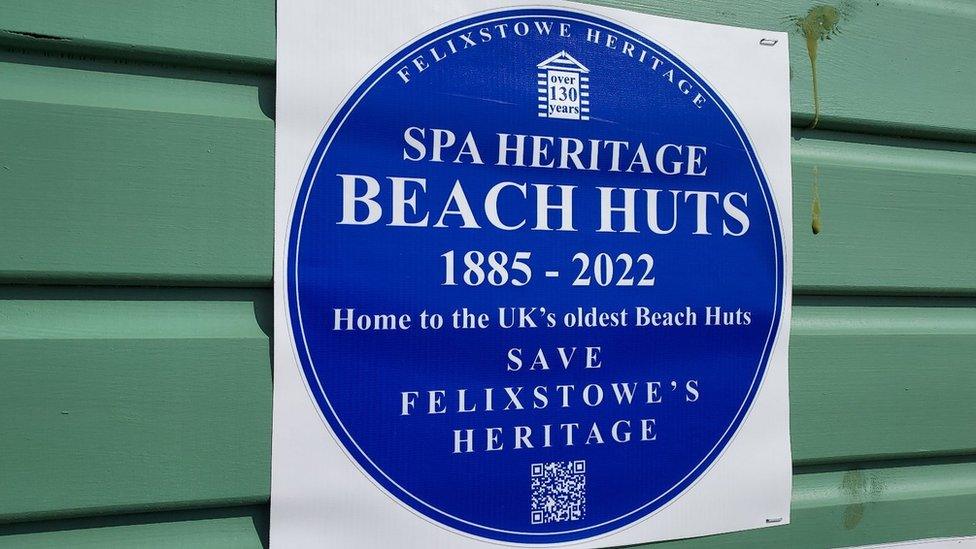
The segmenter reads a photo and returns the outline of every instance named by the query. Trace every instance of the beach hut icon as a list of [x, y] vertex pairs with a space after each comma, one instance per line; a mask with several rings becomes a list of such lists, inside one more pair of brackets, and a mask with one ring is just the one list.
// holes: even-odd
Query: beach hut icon
[[578, 120], [589, 120], [589, 69], [564, 50], [537, 64], [538, 73], [539, 117]]

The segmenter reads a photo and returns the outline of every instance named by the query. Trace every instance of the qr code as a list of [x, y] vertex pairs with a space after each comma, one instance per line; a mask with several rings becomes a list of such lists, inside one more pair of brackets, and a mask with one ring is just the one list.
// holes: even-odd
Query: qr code
[[584, 517], [586, 509], [585, 494], [586, 485], [585, 460], [539, 463], [531, 464], [531, 524], [540, 524], [580, 520]]

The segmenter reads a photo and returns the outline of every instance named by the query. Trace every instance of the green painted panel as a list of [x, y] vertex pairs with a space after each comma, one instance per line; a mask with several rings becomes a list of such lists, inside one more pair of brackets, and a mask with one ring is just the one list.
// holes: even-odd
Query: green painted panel
[[[172, 507], [258, 502], [269, 494], [271, 369], [269, 337], [271, 320], [269, 291], [219, 290], [10, 287], [0, 291], [0, 417], [6, 418], [0, 425], [0, 491], [18, 495], [0, 499], [0, 522]], [[791, 398], [794, 459], [801, 463], [976, 453], [971, 425], [976, 424], [976, 409], [970, 406], [976, 373], [969, 365], [976, 354], [976, 304], [969, 300], [853, 299], [804, 298], [795, 306], [791, 362]]]
[[216, 549], [262, 549], [266, 547], [268, 529], [267, 506], [258, 506], [221, 508], [139, 514], [0, 525], [0, 549], [70, 548], [77, 549], [126, 548], [154, 549], [173, 548]]
[[269, 285], [271, 272], [273, 208], [273, 130], [272, 121], [97, 107], [82, 107], [0, 99], [0, 118], [5, 122], [0, 137], [0, 227], [0, 282], [43, 282], [157, 284]]
[[[886, 466], [876, 465], [858, 469], [799, 474], [794, 477], [791, 525], [643, 546], [670, 549], [697, 548], [780, 547], [803, 548], [837, 547], [931, 537], [973, 535], [976, 531], [972, 510], [976, 504], [976, 464], [963, 462], [919, 465], [909, 462]], [[59, 547], [96, 548], [261, 547], [267, 533], [266, 508], [247, 507], [243, 508], [158, 513], [6, 525], [0, 525], [0, 548], [29, 549]]]
[[[74, 69], [9, 62], [10, 85], [0, 91], [0, 114], [6, 125], [0, 136], [0, 202], [0, 282], [270, 286], [272, 255], [273, 124], [258, 107], [265, 87], [260, 81], [206, 80], [213, 75], [202, 70], [201, 79], [181, 81], [144, 74], [136, 75]], [[901, 293], [972, 295], [976, 290], [976, 241], [969, 237], [976, 229], [976, 146], [833, 133], [800, 131], [794, 139], [795, 291], [802, 293]], [[820, 235], [811, 233], [812, 197], [815, 181], [822, 206]], [[112, 91], [119, 87], [133, 91], [129, 94]]]
[[13, 288], [0, 291], [0, 418], [0, 442], [0, 493], [0, 521], [152, 509], [182, 504], [230, 505], [265, 500], [269, 492], [269, 454], [271, 419], [270, 316], [266, 292], [232, 291], [137, 290], [124, 292], [89, 289], [38, 290]]
[[[866, 136], [825, 132], [796, 132], [792, 145], [794, 194], [794, 291], [804, 293], [852, 293], [971, 294], [976, 287], [976, 240], [970, 236], [976, 233], [976, 147], [908, 140], [877, 139]], [[815, 235], [812, 229], [813, 194], [817, 193], [820, 201], [820, 233]]]
[[972, 365], [976, 350], [976, 309], [972, 301], [860, 300], [860, 304], [841, 300], [806, 298], [795, 302], [790, 370], [791, 420], [793, 451], [795, 462], [859, 460], [894, 455], [928, 455], [948, 453], [976, 453], [976, 406], [972, 406], [976, 372]]
[[[827, 127], [949, 137], [972, 141], [976, 136], [976, 110], [960, 108], [959, 92], [976, 88], [976, 73], [969, 68], [970, 55], [960, 55], [960, 51], [976, 52], [976, 39], [971, 29], [976, 25], [976, 7], [964, 1], [908, 2], [842, 0], [820, 3], [836, 10], [839, 19], [832, 39], [819, 43], [817, 70], [822, 109], [821, 124]], [[0, 30], [39, 33], [49, 37], [31, 37], [8, 32], [0, 34], [0, 42], [27, 48], [51, 48], [72, 52], [95, 51], [120, 58], [157, 58], [166, 62], [218, 65], [255, 70], [272, 70], [274, 53], [274, 0], [213, 0], [209, 2], [98, 0], [36, 0], [8, 3], [0, 13]], [[794, 18], [804, 17], [815, 3], [804, 0], [773, 2], [766, 0], [702, 0], [682, 3], [663, 0], [602, 0], [597, 3], [654, 14], [738, 26], [791, 31], [792, 97], [796, 124], [804, 125], [813, 118], [812, 73], [804, 36], [795, 31]]]
[[230, 72], [201, 68], [164, 66], [145, 63], [90, 59], [74, 59], [49, 54], [13, 52], [0, 49], [0, 71], [3, 75], [3, 86], [0, 90], [0, 99], [59, 105], [184, 114], [263, 121], [265, 129], [273, 127], [268, 122], [274, 111], [274, 76]]

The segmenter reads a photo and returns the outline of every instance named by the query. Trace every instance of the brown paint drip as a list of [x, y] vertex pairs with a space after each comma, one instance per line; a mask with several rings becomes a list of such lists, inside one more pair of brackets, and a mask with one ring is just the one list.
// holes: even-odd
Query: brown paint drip
[[843, 516], [843, 525], [845, 529], [850, 530], [856, 528], [863, 519], [869, 502], [876, 501], [883, 495], [887, 488], [887, 483], [881, 473], [875, 472], [867, 476], [857, 469], [846, 472], [841, 481], [841, 490], [848, 495], [851, 501], [846, 507]]
[[818, 125], [820, 113], [820, 101], [817, 71], [817, 62], [818, 46], [821, 41], [828, 40], [839, 33], [839, 23], [849, 10], [848, 5], [843, 5], [840, 9], [829, 5], [818, 5], [811, 8], [804, 17], [795, 16], [791, 19], [797, 30], [803, 34], [805, 38], [807, 52], [811, 64], [812, 78], [812, 86], [814, 105], [814, 118], [809, 128], [813, 129]]
[[822, 229], [821, 214], [821, 203], [819, 189], [819, 170], [817, 166], [814, 166], [813, 171], [813, 176], [812, 195], [813, 199], [812, 208], [812, 221], [811, 225], [813, 234], [816, 235], [820, 233]]

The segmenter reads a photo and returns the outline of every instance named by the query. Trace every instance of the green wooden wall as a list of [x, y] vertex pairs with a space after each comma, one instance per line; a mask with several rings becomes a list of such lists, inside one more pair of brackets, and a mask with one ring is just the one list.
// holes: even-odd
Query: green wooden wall
[[[0, 547], [260, 547], [266, 543], [270, 480], [274, 67], [274, 0], [2, 0], [0, 4]], [[813, 11], [810, 0], [622, 0], [605, 4], [695, 20], [791, 31], [795, 245], [795, 304], [791, 359], [791, 416], [795, 469], [791, 526], [664, 544], [668, 547], [823, 547], [976, 533], [976, 104], [976, 6], [963, 0], [837, 2]], [[806, 130], [814, 117], [810, 58], [796, 20], [827, 25], [831, 39], [818, 43], [819, 126]], [[814, 192], [819, 195], [821, 233], [811, 231]]]

